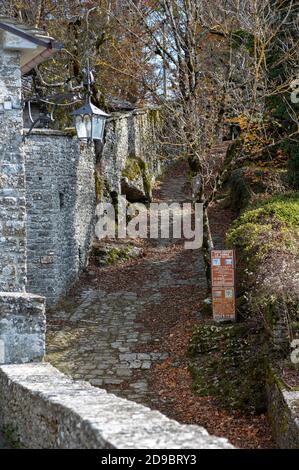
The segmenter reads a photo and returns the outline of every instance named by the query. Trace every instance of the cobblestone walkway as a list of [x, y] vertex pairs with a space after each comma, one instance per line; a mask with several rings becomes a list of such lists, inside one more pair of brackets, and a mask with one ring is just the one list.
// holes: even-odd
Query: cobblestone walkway
[[[150, 370], [154, 363], [161, 361], [167, 357], [168, 351], [161, 351], [160, 342], [169, 321], [179, 321], [181, 309], [188, 309], [188, 303], [194, 301], [194, 293], [204, 290], [205, 282], [200, 253], [196, 250], [184, 250], [180, 242], [162, 239], [158, 241], [148, 242], [142, 259], [104, 268], [92, 269], [80, 280], [72, 295], [65, 299], [48, 316], [47, 351], [47, 360], [59, 369], [75, 378], [87, 380], [93, 385], [103, 387], [120, 395], [144, 403], [153, 404], [155, 397], [151, 396], [148, 381]], [[187, 179], [179, 173], [165, 179], [156, 193], [155, 200], [166, 202], [186, 201], [185, 188]], [[160, 325], [151, 325], [151, 312], [158, 310], [162, 313]]]

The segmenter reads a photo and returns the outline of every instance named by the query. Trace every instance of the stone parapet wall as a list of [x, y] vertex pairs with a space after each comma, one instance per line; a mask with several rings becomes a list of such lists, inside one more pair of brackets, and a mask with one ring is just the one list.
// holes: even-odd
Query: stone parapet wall
[[17, 443], [25, 448], [112, 449], [226, 449], [233, 448], [226, 439], [210, 436], [206, 430], [200, 427], [191, 425], [182, 425], [164, 416], [160, 413], [133, 402], [122, 399], [90, 385], [85, 382], [75, 382], [62, 374], [46, 362], [37, 364], [9, 365], [0, 367], [0, 427]]
[[46, 323], [44, 299], [38, 296], [21, 292], [19, 293], [6, 293], [0, 292], [0, 364], [23, 363], [43, 360], [45, 349], [45, 335]]
[[90, 244], [94, 233], [95, 201], [95, 159], [93, 147], [81, 144], [76, 137], [72, 137], [58, 131], [36, 130], [25, 141], [26, 166], [27, 241], [28, 290], [46, 297], [48, 306], [52, 304], [64, 294], [77, 277], [86, 264]]
[[299, 449], [299, 390], [289, 390], [274, 370], [275, 369], [270, 369], [267, 381], [267, 405], [268, 415], [274, 437], [279, 448], [284, 449]]

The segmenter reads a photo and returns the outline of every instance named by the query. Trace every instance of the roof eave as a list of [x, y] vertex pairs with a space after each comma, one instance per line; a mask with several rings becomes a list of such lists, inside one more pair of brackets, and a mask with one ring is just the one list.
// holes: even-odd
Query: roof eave
[[14, 26], [6, 24], [7, 23], [0, 22], [0, 29], [1, 29], [12, 34], [29, 41], [36, 45], [41, 46], [47, 48], [62, 49], [63, 45], [57, 42], [52, 38], [50, 37], [46, 40], [39, 34], [36, 35], [30, 34]]
[[49, 47], [45, 49], [39, 54], [21, 67], [21, 71], [22, 75], [24, 75], [32, 70], [32, 69], [40, 64], [55, 54], [59, 49], [54, 49]]
[[62, 49], [63, 45], [53, 39], [53, 38], [45, 36], [41, 36], [40, 31], [37, 35], [31, 34], [20, 29], [14, 25], [8, 24], [0, 21], [0, 29], [17, 36], [30, 42], [45, 49], [27, 63], [22, 66], [21, 69], [22, 75], [26, 74], [35, 67], [50, 57], [56, 52]]

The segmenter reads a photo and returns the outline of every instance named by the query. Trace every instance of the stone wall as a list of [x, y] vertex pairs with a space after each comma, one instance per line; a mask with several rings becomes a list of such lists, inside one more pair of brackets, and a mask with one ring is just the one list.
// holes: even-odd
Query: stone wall
[[[23, 126], [21, 104], [21, 80], [20, 61], [18, 52], [0, 50], [0, 250], [1, 254], [0, 261], [0, 291], [21, 291], [25, 289], [26, 275], [25, 213], [24, 155], [22, 148], [22, 130]], [[11, 109], [3, 109], [5, 101], [11, 103]]]
[[23, 363], [42, 360], [45, 352], [45, 329], [46, 325], [45, 314], [44, 299], [38, 296], [21, 292], [19, 293], [0, 293], [0, 364]]
[[299, 390], [291, 390], [286, 386], [274, 369], [270, 368], [267, 380], [267, 387], [268, 415], [274, 437], [279, 448], [284, 449], [299, 449]]
[[159, 148], [157, 134], [159, 119], [159, 115], [158, 110], [150, 109], [144, 109], [126, 113], [114, 113], [112, 117], [107, 122], [105, 134], [105, 140], [100, 160], [99, 169], [99, 176], [101, 180], [101, 188], [105, 197], [112, 193], [121, 194], [124, 190], [124, 172], [128, 164], [132, 160], [142, 164], [140, 170], [140, 174], [129, 176], [129, 182], [127, 177], [126, 180], [127, 186], [137, 187], [140, 191], [140, 196], [146, 196], [147, 190], [145, 184], [144, 177], [148, 178], [148, 183], [152, 184], [156, 175], [160, 172]]
[[112, 449], [205, 449], [209, 448], [218, 449], [233, 448], [226, 439], [210, 436], [205, 429], [192, 425], [182, 425], [164, 416], [160, 413], [133, 402], [122, 399], [90, 385], [85, 382], [75, 382], [46, 363], [0, 366], [0, 428], [17, 444], [25, 448]]
[[27, 217], [27, 253], [28, 285], [27, 289], [31, 292], [45, 296], [49, 305], [58, 300], [60, 296], [64, 294], [77, 277], [81, 269], [85, 266], [90, 244], [93, 234], [95, 206], [95, 182], [94, 171], [95, 165], [93, 148], [79, 143], [78, 139], [57, 131], [41, 130], [36, 130], [26, 140], [25, 144], [26, 164], [26, 195]]
[[[36, 129], [26, 139], [24, 146], [26, 161], [27, 256], [28, 291], [45, 296], [49, 305], [54, 304], [69, 288], [87, 262], [89, 249], [94, 234], [96, 201], [101, 198], [108, 199], [121, 193], [124, 180], [123, 172], [132, 160], [140, 166], [140, 172], [127, 183], [128, 191], [137, 190], [137, 195], [145, 196], [148, 191], [147, 184], [152, 184], [154, 178], [159, 172], [158, 148], [156, 140], [156, 113], [153, 109], [126, 113], [116, 113], [108, 120], [104, 145], [97, 166], [93, 148], [79, 143], [78, 139], [59, 131]], [[98, 174], [95, 180], [95, 168]]]

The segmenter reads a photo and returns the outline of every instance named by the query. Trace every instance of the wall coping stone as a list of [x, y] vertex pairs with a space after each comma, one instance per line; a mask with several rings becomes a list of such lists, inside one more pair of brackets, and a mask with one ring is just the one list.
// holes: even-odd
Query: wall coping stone
[[[39, 136], [57, 136], [68, 137], [72, 138], [75, 136], [70, 135], [70, 132], [73, 131], [75, 132], [75, 128], [68, 128], [68, 130], [61, 130], [42, 128], [36, 128], [32, 130], [30, 134], [31, 135], [26, 138], [30, 139], [30, 136], [38, 135]], [[29, 128], [24, 128], [22, 134], [25, 135], [29, 132]]]
[[[76, 381], [64, 375], [48, 363], [33, 363], [18, 365], [5, 365], [0, 367], [0, 426], [4, 429], [13, 427], [14, 433], [20, 440], [21, 445], [31, 448], [84, 448], [105, 449], [109, 448], [124, 449], [231, 449], [234, 447], [225, 439], [212, 436], [203, 428], [195, 425], [183, 425], [163, 415], [144, 406], [108, 393], [104, 390], [92, 386], [86, 382]], [[49, 426], [45, 422], [54, 424]]]
[[11, 298], [13, 300], [17, 300], [21, 299], [28, 300], [32, 300], [32, 299], [42, 304], [44, 303], [44, 297], [41, 296], [36, 294], [33, 294], [25, 292], [0, 292], [0, 298], [3, 299], [7, 299]]

